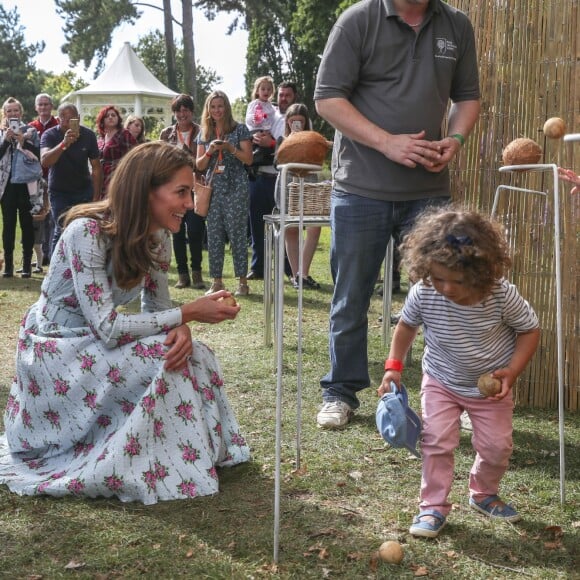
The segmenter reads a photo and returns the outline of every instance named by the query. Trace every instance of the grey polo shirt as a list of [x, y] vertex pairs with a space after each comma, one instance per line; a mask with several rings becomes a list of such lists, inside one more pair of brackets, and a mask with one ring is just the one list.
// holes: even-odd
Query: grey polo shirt
[[[449, 101], [477, 100], [480, 95], [474, 35], [472, 26], [465, 14], [438, 0], [431, 0], [422, 26], [418, 34], [398, 16], [392, 0], [363, 0], [346, 10], [339, 18], [330, 33], [318, 73], [314, 99], [345, 98], [369, 120], [393, 134], [416, 133], [424, 129], [428, 140], [441, 139], [441, 127]], [[393, 162], [377, 151], [353, 141], [336, 131], [332, 161], [333, 176], [336, 189], [371, 198], [392, 201], [412, 200], [449, 195], [449, 177], [447, 168], [440, 173], [431, 173], [419, 166], [412, 169]]]

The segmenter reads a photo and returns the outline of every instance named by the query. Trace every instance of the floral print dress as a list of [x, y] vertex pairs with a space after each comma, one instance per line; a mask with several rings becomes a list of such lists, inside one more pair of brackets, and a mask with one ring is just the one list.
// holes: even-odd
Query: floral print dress
[[[140, 285], [129, 291], [118, 288], [112, 276], [109, 238], [101, 233], [97, 220], [82, 218], [71, 223], [61, 237], [42, 287], [40, 299], [29, 309], [21, 324], [16, 359], [16, 371], [5, 413], [6, 434], [0, 438], [0, 482], [19, 494], [116, 496], [123, 501], [139, 500], [146, 504], [218, 493], [217, 467], [234, 465], [249, 460], [249, 451], [225, 394], [219, 363], [209, 347], [194, 340], [192, 355], [184, 371], [166, 371], [163, 367], [167, 331], [181, 324], [181, 309], [172, 307], [168, 291], [167, 272], [171, 254], [170, 235], [160, 231], [156, 252], [159, 259]], [[118, 308], [141, 295], [141, 313], [130, 314]]]

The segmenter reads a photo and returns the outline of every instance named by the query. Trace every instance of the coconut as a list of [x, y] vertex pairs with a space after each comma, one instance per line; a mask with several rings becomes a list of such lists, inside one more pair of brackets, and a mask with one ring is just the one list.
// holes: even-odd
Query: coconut
[[497, 379], [493, 377], [491, 373], [487, 373], [478, 378], [477, 386], [481, 394], [486, 397], [493, 396], [500, 392], [501, 388], [501, 382]]
[[565, 134], [566, 130], [566, 125], [563, 119], [556, 117], [550, 118], [544, 123], [543, 130], [545, 136], [551, 139], [559, 139]]
[[237, 306], [237, 302], [233, 296], [226, 296], [218, 299], [218, 301], [230, 306], [234, 307]]
[[329, 149], [329, 142], [320, 134], [314, 131], [301, 131], [293, 133], [286, 137], [278, 149], [276, 156], [277, 164], [300, 163], [305, 164], [322, 165], [325, 159]]
[[379, 549], [379, 556], [382, 561], [393, 564], [400, 564], [402, 561], [404, 556], [404, 552], [400, 544], [396, 541], [390, 540], [382, 543]]
[[540, 161], [542, 154], [542, 149], [534, 140], [527, 138], [519, 138], [514, 140], [505, 147], [502, 153], [502, 157], [504, 165], [512, 165], [535, 164]]

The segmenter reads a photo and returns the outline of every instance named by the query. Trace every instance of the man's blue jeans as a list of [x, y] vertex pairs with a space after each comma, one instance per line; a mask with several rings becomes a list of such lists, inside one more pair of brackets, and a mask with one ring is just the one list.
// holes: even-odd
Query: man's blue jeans
[[51, 207], [51, 213], [54, 223], [53, 237], [51, 243], [51, 255], [53, 254], [62, 232], [63, 214], [75, 205], [92, 201], [93, 195], [92, 183], [85, 191], [71, 193], [67, 193], [49, 190], [49, 196]]
[[325, 402], [339, 400], [344, 401], [355, 410], [360, 404], [355, 393], [370, 385], [367, 345], [368, 319], [368, 308], [392, 232], [399, 227], [404, 232], [412, 225], [418, 213], [430, 205], [444, 205], [450, 202], [448, 196], [411, 201], [393, 202], [375, 200], [339, 191], [333, 191], [331, 203], [331, 271], [334, 283], [334, 290], [330, 314], [329, 350], [331, 369], [320, 381]]

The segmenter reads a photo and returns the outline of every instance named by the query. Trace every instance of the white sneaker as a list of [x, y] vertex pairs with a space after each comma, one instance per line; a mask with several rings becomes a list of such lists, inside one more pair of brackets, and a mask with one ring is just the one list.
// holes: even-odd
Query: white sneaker
[[465, 411], [464, 410], [460, 417], [460, 428], [466, 431], [473, 431], [472, 423], [470, 418], [467, 412]]
[[317, 416], [317, 423], [319, 427], [329, 429], [341, 429], [346, 426], [354, 414], [353, 408], [341, 400], [324, 403]]

